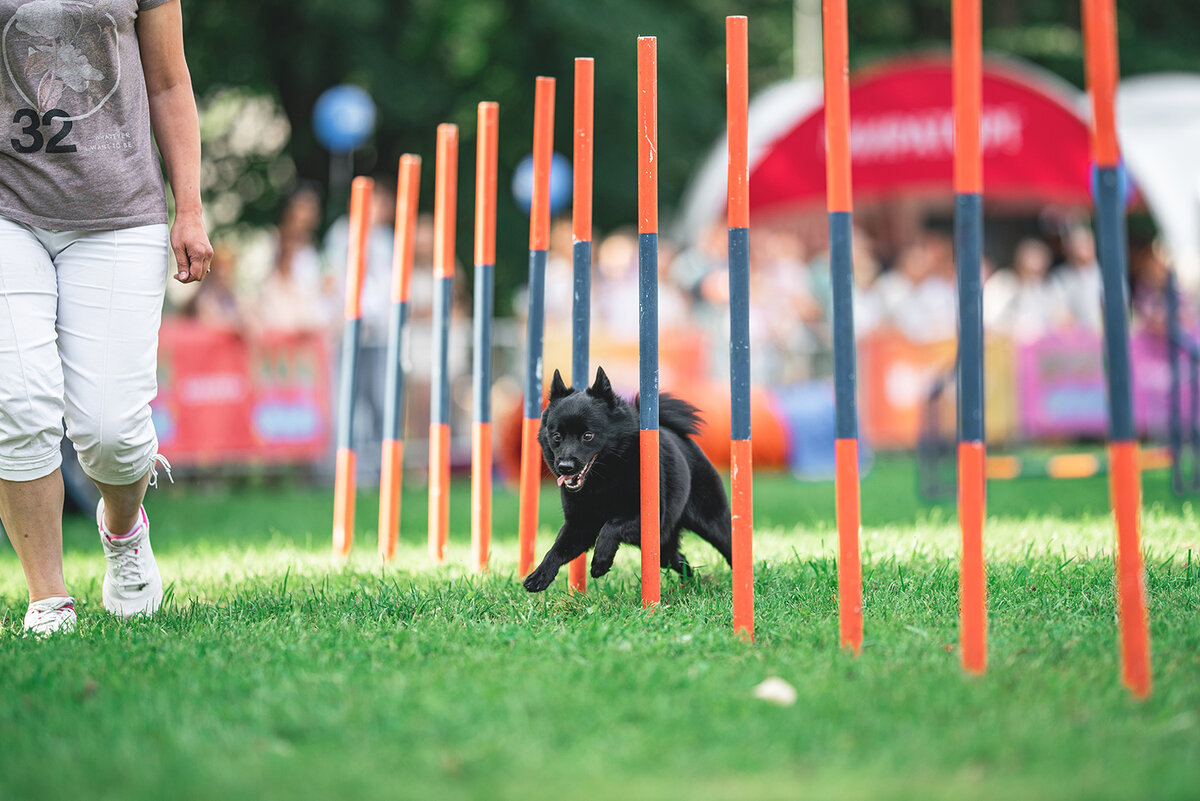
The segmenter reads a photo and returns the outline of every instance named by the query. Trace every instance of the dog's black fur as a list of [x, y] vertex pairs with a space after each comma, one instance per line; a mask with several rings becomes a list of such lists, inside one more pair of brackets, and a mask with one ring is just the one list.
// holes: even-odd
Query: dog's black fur
[[[545, 461], [558, 478], [565, 523], [540, 565], [526, 579], [523, 586], [533, 593], [550, 587], [561, 567], [595, 546], [590, 575], [597, 578], [609, 572], [620, 543], [640, 545], [640, 516], [639, 419], [636, 400], [632, 405], [616, 396], [603, 369], [598, 369], [593, 385], [582, 392], [566, 387], [557, 369], [553, 378], [548, 406], [542, 414], [539, 438]], [[679, 550], [680, 531], [686, 527], [713, 545], [728, 563], [731, 559], [731, 524], [729, 503], [718, 473], [692, 438], [701, 423], [697, 408], [665, 393], [660, 399], [660, 564], [689, 577], [692, 570]]]

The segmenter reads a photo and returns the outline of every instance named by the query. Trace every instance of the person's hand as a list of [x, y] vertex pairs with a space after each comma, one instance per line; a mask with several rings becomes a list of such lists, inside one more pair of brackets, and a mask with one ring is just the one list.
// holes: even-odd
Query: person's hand
[[175, 220], [170, 232], [170, 242], [178, 267], [175, 279], [184, 284], [202, 280], [208, 272], [213, 255], [213, 250], [199, 212], [177, 213]]

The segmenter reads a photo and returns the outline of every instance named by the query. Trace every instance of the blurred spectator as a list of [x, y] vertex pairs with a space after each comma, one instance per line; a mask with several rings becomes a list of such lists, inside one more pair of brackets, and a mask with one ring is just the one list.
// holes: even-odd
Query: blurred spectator
[[594, 254], [595, 265], [592, 304], [594, 337], [619, 341], [636, 340], [638, 335], [639, 313], [638, 262], [638, 239], [634, 230], [622, 228], [614, 231], [599, 241]]
[[750, 328], [753, 380], [764, 383], [790, 383], [811, 377], [812, 355], [821, 349], [825, 315], [814, 294], [811, 276], [802, 244], [794, 233], [761, 227], [752, 230], [750, 242]]
[[320, 261], [313, 243], [316, 229], [320, 219], [320, 199], [314, 188], [303, 186], [294, 193], [285, 204], [278, 227], [273, 267], [259, 287], [253, 323], [256, 329], [289, 333], [327, 331], [331, 323], [329, 307], [322, 295]]
[[[560, 217], [551, 223], [547, 257], [544, 288], [545, 309], [550, 310], [545, 316], [546, 330], [553, 330], [570, 337], [573, 317], [574, 281], [574, 246], [573, 225], [570, 217]], [[517, 303], [521, 307], [527, 307], [524, 288]]]
[[[391, 280], [396, 208], [395, 181], [394, 176], [376, 175], [374, 182], [369, 213], [364, 272], [361, 290], [361, 327], [355, 409], [355, 447], [359, 457], [359, 479], [369, 485], [378, 480], [386, 380], [386, 353], [391, 303]], [[342, 215], [332, 224], [324, 240], [323, 250], [326, 264], [330, 266], [332, 282], [339, 288], [335, 296], [344, 300], [349, 240], [349, 215]]]
[[1014, 253], [1012, 270], [999, 270], [984, 283], [984, 317], [986, 326], [1008, 334], [1018, 341], [1026, 341], [1036, 339], [1068, 323], [1070, 319], [1060, 285], [1047, 279], [1053, 256], [1048, 245], [1038, 239], [1026, 238], [1019, 242]]
[[942, 234], [927, 233], [917, 242], [901, 252], [893, 269], [883, 274], [875, 284], [882, 311], [882, 324], [896, 330], [912, 342], [929, 342], [951, 339], [956, 335], [957, 319], [957, 297], [953, 276], [953, 251], [948, 237]]
[[[856, 338], [866, 336], [879, 328], [883, 321], [883, 308], [881, 299], [875, 285], [881, 271], [881, 266], [875, 254], [873, 240], [865, 230], [856, 226], [852, 233], [852, 252], [854, 283], [853, 303], [854, 325]], [[827, 315], [832, 324], [832, 300], [830, 299]]]
[[684, 332], [690, 328], [695, 329], [698, 324], [691, 316], [692, 308], [691, 296], [676, 280], [675, 263], [678, 259], [679, 253], [674, 241], [660, 235], [658, 242], [658, 320], [660, 330], [664, 332]]
[[[395, 181], [392, 176], [380, 175], [374, 178], [366, 247], [366, 262], [361, 294], [362, 342], [364, 347], [375, 347], [386, 343], [390, 305], [390, 295], [396, 202]], [[323, 257], [331, 276], [337, 282], [339, 305], [344, 296], [349, 240], [349, 215], [341, 215], [330, 227], [325, 237], [322, 249]]]
[[240, 335], [245, 332], [245, 319], [240, 301], [236, 293], [236, 255], [232, 248], [217, 243], [211, 264], [211, 274], [205, 279], [183, 308], [183, 314], [200, 322], [210, 328]]
[[1098, 333], [1102, 331], [1102, 281], [1100, 268], [1096, 260], [1095, 242], [1091, 231], [1083, 226], [1074, 226], [1068, 231], [1063, 242], [1065, 262], [1054, 269], [1051, 277], [1057, 286], [1074, 324]]
[[[1167, 311], [1166, 298], [1167, 282], [1171, 267], [1161, 242], [1155, 241], [1135, 247], [1131, 255], [1131, 272], [1133, 281], [1132, 306], [1135, 326], [1157, 336], [1167, 336]], [[1177, 290], [1177, 295], [1180, 326], [1183, 331], [1192, 331], [1196, 322], [1195, 308], [1188, 294]]]

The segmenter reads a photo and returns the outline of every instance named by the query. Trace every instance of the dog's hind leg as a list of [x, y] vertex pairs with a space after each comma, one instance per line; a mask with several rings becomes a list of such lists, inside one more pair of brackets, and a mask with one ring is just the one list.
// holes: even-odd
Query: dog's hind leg
[[715, 469], [706, 459], [704, 464], [697, 466], [693, 471], [691, 492], [681, 520], [682, 526], [694, 532], [717, 549], [727, 562], [732, 564], [731, 528], [730, 509], [723, 484]]
[[523, 586], [530, 592], [541, 592], [552, 584], [561, 567], [585, 552], [595, 541], [596, 535], [585, 528], [564, 524], [555, 541], [539, 565], [523, 582]]

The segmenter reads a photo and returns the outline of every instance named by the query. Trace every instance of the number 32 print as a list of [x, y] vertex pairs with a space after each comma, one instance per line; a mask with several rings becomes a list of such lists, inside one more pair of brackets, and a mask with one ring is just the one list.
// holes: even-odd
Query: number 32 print
[[76, 153], [77, 147], [73, 144], [63, 144], [63, 140], [67, 137], [74, 123], [68, 119], [62, 121], [61, 126], [47, 141], [43, 133], [43, 128], [48, 133], [52, 133], [55, 120], [71, 116], [68, 112], [59, 108], [50, 109], [40, 119], [36, 111], [30, 108], [22, 108], [17, 110], [13, 118], [13, 123], [25, 125], [20, 131], [21, 135], [10, 140], [12, 146], [15, 151], [22, 154], [36, 153], [44, 148], [47, 154]]

